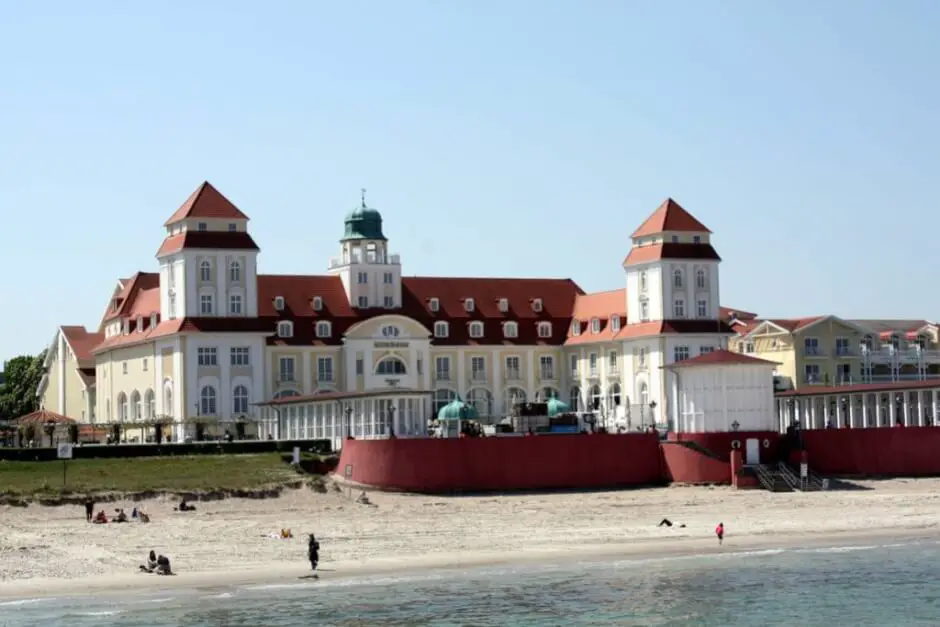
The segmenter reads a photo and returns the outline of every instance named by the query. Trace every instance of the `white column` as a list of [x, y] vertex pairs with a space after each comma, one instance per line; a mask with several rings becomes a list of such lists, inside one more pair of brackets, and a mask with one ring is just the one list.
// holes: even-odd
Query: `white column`
[[500, 415], [504, 408], [503, 390], [504, 388], [501, 378], [501, 356], [494, 350], [492, 357], [493, 361], [492, 374], [492, 413], [495, 415]]
[[858, 399], [858, 395], [849, 395], [849, 425], [852, 429], [856, 427], [855, 412], [856, 402]]
[[220, 364], [219, 406], [218, 408], [221, 420], [227, 420], [231, 419], [231, 398], [232, 394], [231, 385], [231, 346], [226, 343], [221, 343], [218, 347], [218, 357]]
[[216, 271], [216, 309], [215, 314], [218, 316], [224, 316], [228, 314], [228, 308], [226, 284], [227, 274], [227, 267], [224, 254], [218, 254], [215, 259]]
[[163, 382], [164, 378], [162, 353], [158, 342], [154, 346], [154, 374], [155, 380], [154, 384], [155, 404], [154, 410], [156, 416], [161, 416], [170, 413], [170, 408], [164, 408], [164, 403], [165, 399]]
[[875, 406], [876, 420], [875, 427], [880, 427], [882, 423], [883, 415], [883, 410], [881, 400], [881, 394], [877, 393], [875, 399]]
[[814, 396], [810, 396], [809, 398], [810, 404], [811, 420], [814, 429], [819, 427], [817, 424], [817, 418], [818, 398]]
[[910, 426], [910, 392], [906, 390], [903, 393], [903, 405], [902, 405], [904, 414], [903, 419], [903, 423], [905, 427]]
[[934, 389], [932, 392], [932, 403], [931, 426], [937, 426], [938, 398], [938, 390]]
[[526, 358], [527, 360], [527, 389], [526, 391], [527, 399], [534, 399], [536, 391], [536, 385], [534, 351], [530, 349]]
[[917, 412], [916, 425], [922, 427], [924, 426], [925, 422], [925, 405], [924, 401], [925, 393], [923, 390], [917, 390]]
[[867, 393], [862, 395], [862, 428], [869, 428], [868, 407], [868, 403], [869, 397]]
[[896, 418], [896, 400], [895, 393], [889, 393], [889, 427], [894, 427], [897, 421]]
[[826, 395], [823, 399], [823, 427], [827, 428], [832, 417], [830, 413], [831, 397]]
[[467, 356], [464, 350], [458, 348], [457, 352], [456, 361], [457, 392], [461, 399], [462, 400], [466, 400], [466, 396], [468, 385], [466, 370], [466, 362]]

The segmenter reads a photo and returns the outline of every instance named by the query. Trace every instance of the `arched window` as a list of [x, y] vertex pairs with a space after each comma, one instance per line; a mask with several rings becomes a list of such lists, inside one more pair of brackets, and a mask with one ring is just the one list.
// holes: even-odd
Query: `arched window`
[[215, 388], [210, 385], [202, 386], [200, 393], [200, 415], [207, 416], [212, 416], [217, 414], [217, 396]]
[[683, 274], [681, 269], [675, 269], [673, 272], [673, 288], [683, 288]]
[[144, 398], [144, 418], [148, 420], [154, 419], [156, 417], [155, 402], [155, 396], [152, 389], [148, 389], [145, 393]]
[[399, 328], [393, 325], [384, 325], [381, 330], [381, 334], [385, 337], [397, 337], [401, 334]]
[[125, 393], [121, 392], [118, 396], [117, 400], [118, 410], [118, 420], [121, 422], [127, 421], [129, 417], [129, 412], [128, 401], [127, 397]]
[[538, 338], [550, 338], [552, 335], [552, 327], [550, 322], [538, 322]]
[[331, 335], [331, 323], [328, 321], [318, 321], [316, 324], [316, 336], [319, 338], [329, 338]]
[[641, 410], [649, 405], [650, 400], [649, 397], [649, 392], [648, 385], [644, 382], [639, 385], [639, 401], [641, 406]]
[[172, 381], [166, 381], [164, 385], [164, 407], [163, 414], [171, 418], [174, 414], [173, 395]]
[[599, 410], [602, 398], [602, 395], [600, 386], [595, 384], [591, 387], [590, 396], [590, 408], [593, 412]]
[[608, 408], [613, 408], [619, 406], [621, 403], [621, 387], [619, 383], [615, 383], [610, 386], [608, 393]]
[[229, 278], [232, 283], [241, 281], [241, 264], [237, 261], [232, 261], [229, 266]]
[[203, 260], [200, 264], [200, 277], [201, 281], [206, 282], [211, 281], [212, 276], [211, 267], [211, 263], [207, 260]]
[[387, 357], [378, 363], [376, 370], [376, 374], [381, 375], [403, 375], [407, 374], [407, 368], [403, 361], [402, 361], [396, 357]]
[[706, 288], [706, 275], [704, 269], [699, 268], [696, 272], [696, 284], [697, 288], [702, 289]]
[[478, 321], [474, 321], [469, 324], [469, 337], [477, 339], [482, 338], [484, 334], [484, 327], [483, 323]]
[[451, 402], [456, 398], [456, 393], [450, 389], [441, 388], [436, 390], [435, 389], [432, 406], [432, 418], [436, 419], [441, 408], [442, 408]]
[[572, 411], [581, 411], [583, 405], [581, 401], [581, 396], [580, 389], [578, 386], [574, 386], [570, 389], [569, 396], [569, 406]]
[[243, 385], [236, 385], [233, 391], [233, 399], [232, 412], [235, 414], [247, 414], [248, 412], [249, 396], [247, 387]]
[[281, 338], [291, 338], [293, 335], [293, 323], [290, 321], [279, 321], [277, 324], [277, 336]]
[[477, 414], [481, 417], [492, 415], [492, 396], [489, 391], [483, 388], [476, 388], [469, 391], [467, 399], [467, 402], [475, 407]]
[[141, 419], [143, 415], [143, 408], [140, 393], [136, 390], [134, 390], [131, 395], [131, 419], [136, 421]]
[[300, 396], [300, 394], [297, 390], [286, 389], [280, 391], [274, 395], [275, 399], [283, 398], [287, 398]]
[[504, 338], [518, 338], [518, 324], [515, 322], [506, 322], [504, 325]]

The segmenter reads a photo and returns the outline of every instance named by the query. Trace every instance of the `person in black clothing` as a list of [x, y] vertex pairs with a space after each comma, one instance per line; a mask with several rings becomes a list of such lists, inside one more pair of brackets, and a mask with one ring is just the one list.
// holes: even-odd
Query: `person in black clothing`
[[312, 571], [316, 571], [319, 559], [319, 544], [314, 535], [315, 534], [309, 534], [308, 551], [308, 558], [310, 562]]
[[91, 498], [87, 498], [84, 504], [85, 508], [86, 516], [86, 521], [91, 522], [93, 518], [94, 514], [94, 502]]

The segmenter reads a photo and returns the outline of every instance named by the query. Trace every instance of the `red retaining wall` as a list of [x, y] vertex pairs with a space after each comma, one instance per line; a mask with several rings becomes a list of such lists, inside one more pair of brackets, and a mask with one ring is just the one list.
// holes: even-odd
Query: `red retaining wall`
[[813, 470], [823, 475], [892, 475], [915, 476], [940, 475], [940, 427], [891, 427], [889, 428], [806, 430], [802, 432], [804, 446], [808, 454], [808, 463]]
[[714, 483], [727, 484], [731, 483], [731, 466], [730, 462], [719, 461], [700, 452], [682, 445], [677, 442], [664, 442], [661, 446], [664, 462], [664, 478], [669, 481], [684, 483]]
[[382, 488], [424, 493], [527, 490], [536, 489], [604, 488], [661, 483], [664, 479], [658, 434], [615, 434], [595, 435], [573, 434], [547, 436], [423, 439], [345, 440], [336, 473], [359, 483]]
[[[732, 448], [732, 441], [740, 440], [742, 453], [745, 453], [745, 443], [747, 439], [757, 439], [761, 442], [760, 457], [760, 463], [776, 462], [780, 433], [767, 432], [687, 433], [669, 433], [669, 440], [693, 442], [719, 456], [722, 460], [730, 462], [730, 455]], [[770, 447], [764, 447], [765, 439]], [[745, 459], [746, 464], [755, 461]]]

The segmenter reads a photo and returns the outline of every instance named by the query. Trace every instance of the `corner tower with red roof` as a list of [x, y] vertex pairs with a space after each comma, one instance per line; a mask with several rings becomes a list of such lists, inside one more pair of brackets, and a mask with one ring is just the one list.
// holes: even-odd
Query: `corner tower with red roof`
[[156, 255], [160, 268], [160, 316], [163, 321], [189, 317], [242, 317], [253, 318], [258, 315], [257, 272], [258, 247], [248, 232], [247, 226], [249, 218], [208, 182], [204, 182], [165, 223], [166, 237]]

